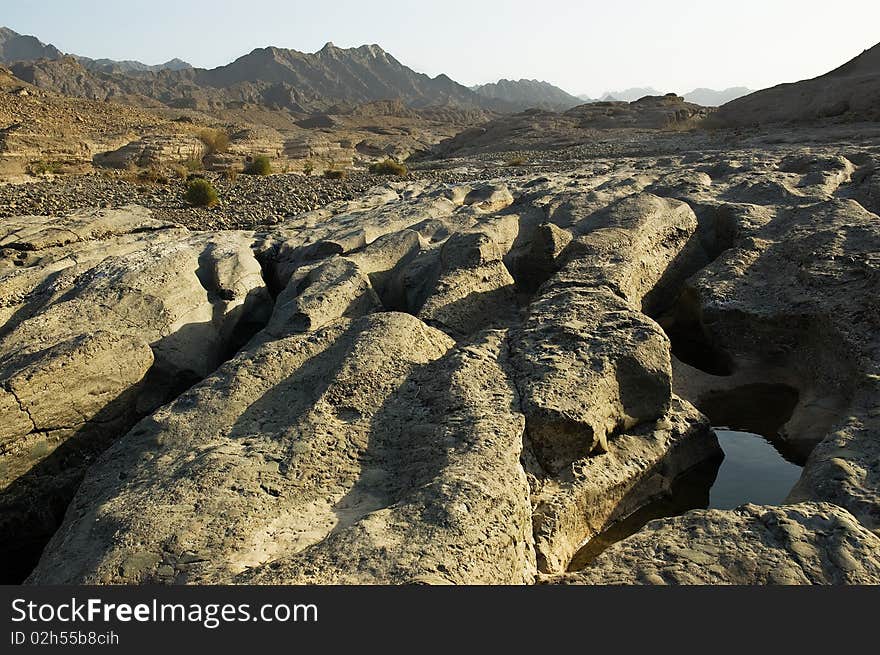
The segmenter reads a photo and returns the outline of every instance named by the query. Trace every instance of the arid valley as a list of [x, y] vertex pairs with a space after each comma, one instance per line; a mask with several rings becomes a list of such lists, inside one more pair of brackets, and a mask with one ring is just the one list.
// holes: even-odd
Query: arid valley
[[630, 97], [579, 98], [548, 83], [522, 79], [475, 86], [417, 72], [377, 45], [343, 48], [330, 43], [314, 53], [262, 46], [217, 69], [196, 68], [177, 58], [159, 66], [80, 57], [4, 27], [0, 32], [0, 558], [4, 584], [196, 584], [767, 585], [880, 583], [880, 44], [818, 77], [763, 89], [672, 89]]

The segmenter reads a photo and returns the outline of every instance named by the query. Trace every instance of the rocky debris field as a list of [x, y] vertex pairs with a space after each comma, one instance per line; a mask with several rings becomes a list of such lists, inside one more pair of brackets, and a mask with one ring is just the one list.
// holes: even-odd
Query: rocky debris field
[[112, 208], [130, 204], [138, 204], [151, 210], [156, 218], [174, 222], [194, 230], [216, 230], [250, 228], [281, 223], [285, 219], [339, 200], [352, 200], [383, 180], [367, 173], [353, 174], [342, 180], [333, 180], [317, 176], [308, 177], [296, 174], [263, 176], [240, 175], [233, 182], [218, 174], [204, 174], [217, 190], [220, 201], [218, 205], [208, 208], [192, 207], [185, 201], [186, 183], [182, 179], [169, 178], [167, 183], [139, 182], [131, 176], [112, 172], [101, 174], [59, 176], [30, 183], [0, 186], [0, 216], [12, 216], [21, 214], [60, 215], [70, 211], [94, 207]]
[[[218, 189], [219, 205], [209, 208], [190, 207], [184, 200], [186, 183], [170, 170], [165, 170], [166, 184], [137, 180], [138, 172], [106, 170], [98, 173], [56, 175], [30, 178], [26, 183], [0, 184], [0, 218], [27, 214], [61, 216], [68, 212], [96, 207], [107, 208], [136, 204], [149, 208], [156, 218], [173, 222], [194, 230], [247, 229], [276, 225], [302, 212], [315, 210], [335, 201], [356, 199], [372, 187], [400, 182], [399, 178], [384, 178], [359, 170], [348, 170], [345, 179], [329, 179], [318, 174], [280, 173], [267, 176], [238, 175], [233, 180], [217, 172], [201, 172]], [[577, 145], [557, 149], [492, 151], [466, 156], [408, 162], [409, 174], [405, 179], [457, 185], [501, 178], [519, 180], [579, 169], [587, 161], [596, 161], [596, 170], [610, 169], [612, 161], [621, 162], [636, 169], [648, 170], [657, 166], [669, 166], [679, 158], [691, 159], [714, 153], [718, 156], [736, 149], [759, 149], [783, 154], [792, 148], [787, 142], [800, 140], [804, 134], [774, 132], [772, 138], [762, 133], [676, 134], [640, 131], [624, 133], [618, 131]], [[835, 136], [835, 141], [848, 142], [853, 136], [848, 130]]]
[[[285, 205], [271, 224], [182, 221], [162, 206], [16, 212], [0, 222], [0, 546], [10, 577], [35, 583], [694, 583], [839, 582], [880, 583], [880, 217], [880, 155], [870, 147], [747, 148], [544, 164], [542, 169], [493, 167], [476, 160], [377, 185], [304, 212]], [[780, 436], [806, 463], [787, 505], [704, 511], [658, 519], [574, 573], [566, 572], [574, 553], [608, 527], [666, 493], [683, 473], [720, 454], [707, 398], [722, 390], [769, 382], [790, 387], [798, 398]], [[285, 186], [287, 175], [242, 183]]]
[[414, 180], [456, 184], [502, 176], [525, 178], [539, 173], [570, 169], [579, 165], [575, 160], [550, 161], [534, 152], [527, 166], [508, 167], [503, 161], [464, 160], [448, 162], [441, 166], [431, 163], [416, 164], [405, 178], [383, 177], [361, 171], [348, 171], [344, 179], [329, 179], [320, 175], [306, 176], [298, 173], [276, 174], [265, 176], [239, 175], [232, 179], [218, 173], [201, 173], [217, 190], [220, 202], [211, 208], [192, 207], [185, 200], [186, 182], [169, 171], [164, 183], [138, 181], [136, 174], [111, 171], [79, 175], [60, 175], [35, 178], [25, 183], [0, 185], [0, 218], [31, 214], [61, 216], [68, 212], [91, 208], [113, 208], [135, 203], [151, 210], [156, 218], [173, 222], [194, 230], [251, 229], [278, 224], [303, 212], [315, 210], [337, 201], [348, 201], [356, 199], [375, 186], [405, 184]]

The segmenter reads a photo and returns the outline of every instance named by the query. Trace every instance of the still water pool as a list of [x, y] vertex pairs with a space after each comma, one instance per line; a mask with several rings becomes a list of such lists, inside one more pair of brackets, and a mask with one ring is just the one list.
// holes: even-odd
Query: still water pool
[[708, 508], [731, 509], [746, 503], [773, 505], [782, 503], [802, 473], [801, 467], [785, 459], [775, 447], [761, 435], [734, 430], [716, 429], [716, 435], [725, 454], [709, 492]]
[[801, 474], [801, 466], [789, 461], [769, 439], [757, 433], [729, 429], [725, 428], [714, 429], [725, 458], [707, 461], [690, 470], [676, 480], [670, 494], [654, 501], [614, 524], [592, 539], [579, 550], [567, 569], [573, 571], [583, 568], [608, 546], [633, 534], [653, 519], [682, 514], [693, 509], [733, 509], [745, 503], [777, 505], [782, 503]]

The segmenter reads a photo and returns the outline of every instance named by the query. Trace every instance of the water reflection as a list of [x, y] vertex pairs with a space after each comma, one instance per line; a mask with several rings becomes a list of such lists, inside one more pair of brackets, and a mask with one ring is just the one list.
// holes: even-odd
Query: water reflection
[[615, 523], [586, 543], [573, 557], [568, 567], [569, 571], [580, 570], [609, 546], [635, 533], [651, 520], [682, 514], [692, 509], [708, 508], [710, 500], [710, 490], [722, 463], [722, 458], [716, 458], [702, 462], [677, 478], [673, 484], [669, 494], [658, 498], [621, 520]]
[[623, 519], [611, 525], [584, 545], [575, 555], [569, 565], [568, 571], [575, 571], [584, 567], [610, 545], [635, 533], [650, 521], [659, 518], [679, 515], [693, 509], [731, 509], [746, 503], [773, 505], [782, 503], [801, 474], [801, 467], [786, 459], [776, 445], [760, 434], [716, 427], [715, 431], [725, 457], [706, 461], [677, 478], [668, 495], [660, 497]]
[[780, 437], [780, 431], [785, 423], [790, 419], [799, 399], [798, 390], [783, 384], [754, 383], [727, 390], [707, 393], [696, 402], [697, 408], [708, 417], [714, 426], [724, 426], [724, 429], [760, 435], [786, 460], [802, 466], [804, 462], [802, 457]]
[[782, 504], [801, 474], [802, 468], [784, 458], [773, 444], [758, 434], [732, 430], [716, 429], [716, 434], [725, 456], [709, 492], [709, 508], [732, 509], [746, 503], [773, 505]]

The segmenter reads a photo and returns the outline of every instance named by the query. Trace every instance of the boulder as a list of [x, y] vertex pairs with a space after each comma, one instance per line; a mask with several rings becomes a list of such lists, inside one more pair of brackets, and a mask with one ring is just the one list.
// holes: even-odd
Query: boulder
[[177, 134], [173, 135], [148, 135], [127, 144], [115, 150], [97, 154], [92, 158], [95, 166], [124, 169], [133, 167], [142, 168], [165, 166], [187, 160], [200, 160], [207, 152], [206, 145], [194, 135]]
[[723, 454], [705, 418], [687, 401], [673, 397], [669, 410], [661, 419], [621, 433], [608, 441], [606, 453], [578, 459], [564, 475], [550, 476], [538, 472], [531, 478], [536, 557], [539, 570], [544, 573], [564, 572], [578, 549], [616, 522], [625, 518], [648, 503], [668, 496], [678, 478], [702, 462], [722, 458]]
[[439, 254], [439, 269], [436, 282], [418, 312], [419, 317], [430, 323], [441, 325], [459, 334], [470, 334], [494, 319], [509, 312], [515, 305], [513, 290], [514, 281], [503, 262], [504, 253], [498, 243], [484, 232], [456, 233], [444, 243]]
[[560, 289], [544, 294], [531, 304], [528, 319], [511, 334], [512, 361], [525, 415], [529, 441], [541, 466], [550, 474], [557, 474], [594, 451], [607, 452], [609, 436], [644, 422], [657, 420], [668, 411], [671, 395], [671, 370], [668, 341], [658, 325], [606, 289]]

